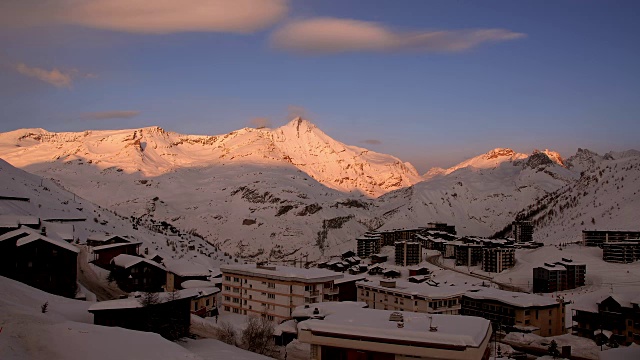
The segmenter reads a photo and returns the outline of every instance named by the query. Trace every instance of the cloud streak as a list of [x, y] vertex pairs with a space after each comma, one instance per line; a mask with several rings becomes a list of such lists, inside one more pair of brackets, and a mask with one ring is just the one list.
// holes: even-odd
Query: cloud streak
[[273, 47], [298, 53], [315, 54], [326, 54], [361, 51], [374, 52], [412, 51], [441, 53], [465, 51], [487, 43], [493, 43], [524, 38], [525, 34], [519, 33], [504, 29], [441, 30], [404, 32], [392, 30], [378, 23], [357, 20], [333, 18], [326, 17], [291, 21], [272, 33], [270, 40]]
[[16, 26], [71, 25], [133, 33], [161, 34], [183, 32], [217, 32], [250, 33], [266, 28], [281, 20], [288, 12], [288, 0], [150, 0], [52, 0], [44, 2], [40, 0], [26, 0], [16, 1], [8, 0], [0, 3], [0, 22]]
[[78, 71], [74, 70], [67, 72], [62, 71], [56, 68], [50, 70], [34, 67], [30, 67], [23, 63], [19, 63], [14, 67], [19, 73], [29, 77], [34, 78], [52, 85], [59, 88], [70, 88], [72, 84], [72, 75]]
[[251, 120], [250, 121], [250, 126], [256, 128], [269, 128], [272, 126], [270, 120], [266, 118], [262, 117], [258, 117]]
[[81, 114], [80, 118], [84, 120], [98, 120], [119, 119], [129, 119], [138, 116], [140, 113], [140, 111], [128, 110], [110, 110], [112, 111], [93, 112]]

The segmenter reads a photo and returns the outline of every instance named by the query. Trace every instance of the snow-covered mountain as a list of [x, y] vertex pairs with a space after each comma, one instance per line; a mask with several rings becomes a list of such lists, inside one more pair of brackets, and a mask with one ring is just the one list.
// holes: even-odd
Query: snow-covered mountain
[[456, 225], [460, 233], [482, 236], [490, 236], [515, 219], [516, 213], [533, 202], [539, 197], [572, 183], [579, 176], [563, 166], [558, 155], [551, 158], [546, 154], [554, 152], [535, 152], [530, 155], [520, 154], [510, 149], [499, 148], [463, 162], [434, 176], [428, 177], [426, 181], [417, 184], [411, 187], [391, 192], [380, 197], [377, 202], [383, 212], [380, 222], [385, 224], [382, 228], [395, 228], [408, 227], [428, 221], [441, 221]]
[[[565, 161], [557, 153], [547, 150], [526, 155], [507, 149], [499, 148], [427, 177], [423, 182], [412, 167], [393, 157], [342, 144], [332, 139], [307, 121], [296, 119], [279, 129], [242, 129], [222, 136], [198, 136], [169, 133], [159, 128], [75, 133], [50, 133], [43, 130], [21, 130], [0, 134], [0, 157], [25, 170], [53, 179], [86, 199], [121, 214], [169, 222], [179, 228], [202, 236], [225, 252], [241, 257], [277, 261], [300, 259], [317, 260], [355, 247], [354, 238], [369, 230], [421, 226], [433, 220], [455, 224], [460, 234], [486, 236], [499, 232], [520, 214], [559, 190], [579, 186], [585, 171], [628, 159], [638, 159], [637, 152], [610, 153], [603, 156], [582, 149]], [[570, 235], [550, 228], [542, 241], [561, 242], [560, 234]], [[597, 200], [604, 193], [597, 193], [595, 202], [624, 201], [615, 193], [606, 193], [607, 200]], [[360, 194], [374, 195], [395, 189], [377, 198], [371, 198]], [[626, 166], [624, 170], [637, 174], [636, 168]], [[609, 223], [606, 219], [600, 225], [605, 229]], [[639, 186], [630, 182], [627, 187]]]
[[166, 131], [158, 127], [110, 131], [88, 131], [76, 133], [52, 133], [42, 129], [26, 129], [0, 134], [0, 151], [5, 159], [16, 166], [29, 168], [36, 172], [49, 168], [52, 163], [89, 164], [101, 170], [123, 171], [129, 174], [139, 173], [146, 177], [160, 176], [180, 169], [232, 165], [247, 163], [300, 170], [327, 187], [344, 192], [377, 196], [389, 191], [412, 185], [421, 179], [414, 167], [392, 156], [373, 152], [363, 148], [346, 145], [331, 138], [307, 120], [297, 118], [277, 129], [264, 129], [244, 128], [224, 135], [210, 136], [183, 135]]

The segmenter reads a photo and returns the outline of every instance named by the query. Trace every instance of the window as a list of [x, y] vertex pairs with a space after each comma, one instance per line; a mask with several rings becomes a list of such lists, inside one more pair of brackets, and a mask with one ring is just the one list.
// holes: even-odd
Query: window
[[369, 291], [366, 291], [366, 295], [368, 298], [369, 294]]
[[275, 283], [270, 283], [272, 282], [268, 283], [268, 288], [275, 288]]
[[207, 306], [211, 305], [210, 304], [210, 299], [206, 299], [205, 304]]
[[197, 311], [198, 310], [198, 306], [197, 302], [195, 303], [194, 304], [194, 311]]
[[227, 291], [230, 291], [230, 286], [226, 286], [223, 288]]
[[231, 280], [230, 276], [225, 276], [225, 281], [231, 281]]
[[268, 298], [271, 299], [275, 299], [275, 294], [270, 294], [272, 293], [268, 294]]
[[228, 296], [226, 296], [224, 297], [225, 301], [230, 301], [230, 297]]
[[530, 315], [530, 310], [525, 310], [524, 315], [526, 316]]
[[233, 281], [236, 282], [240, 282], [240, 279], [236, 277], [234, 277]]
[[267, 315], [267, 319], [271, 321], [275, 320], [274, 319], [274, 316], [272, 315]]
[[230, 307], [228, 306], [226, 306], [224, 307], [225, 311], [230, 311]]

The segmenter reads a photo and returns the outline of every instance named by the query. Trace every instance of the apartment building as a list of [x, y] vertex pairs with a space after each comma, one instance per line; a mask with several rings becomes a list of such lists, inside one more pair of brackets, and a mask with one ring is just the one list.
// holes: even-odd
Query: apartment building
[[219, 267], [222, 273], [222, 306], [224, 310], [245, 315], [261, 315], [279, 323], [290, 318], [294, 308], [301, 305], [337, 300], [339, 291], [334, 284], [334, 280], [341, 279], [343, 275], [329, 270], [316, 268], [308, 269], [282, 266], [268, 265], [244, 264], [246, 265], [227, 265]]
[[544, 266], [540, 266], [533, 269], [533, 293], [549, 293], [567, 290], [567, 272], [566, 268], [560, 265], [549, 263], [545, 263]]
[[409, 266], [418, 264], [422, 262], [422, 245], [418, 242], [404, 241], [400, 241], [395, 243], [395, 259], [396, 265], [403, 266]]
[[494, 327], [498, 324], [503, 327], [509, 328], [514, 331], [530, 332], [542, 336], [554, 336], [566, 333], [565, 320], [565, 304], [557, 299], [531, 294], [505, 291], [493, 288], [482, 288], [468, 291], [462, 296], [461, 315], [479, 316], [494, 322]]
[[428, 222], [426, 229], [428, 230], [445, 232], [454, 235], [458, 234], [457, 233], [455, 227], [455, 225], [448, 225], [447, 223], [431, 222], [429, 224]]
[[586, 264], [574, 262], [572, 259], [562, 258], [562, 260], [554, 264], [563, 266], [567, 271], [567, 289], [573, 289], [585, 285], [586, 275]]
[[608, 262], [623, 263], [629, 263], [640, 260], [640, 240], [636, 240], [634, 241], [631, 240], [627, 241], [617, 241], [600, 244], [603, 250], [603, 260]]
[[374, 254], [379, 254], [382, 242], [382, 236], [378, 234], [370, 234], [368, 233], [356, 239], [357, 243], [357, 256], [364, 259], [369, 257]]
[[514, 221], [512, 224], [512, 233], [514, 237], [515, 242], [529, 242], [533, 241], [533, 233], [534, 227], [532, 221]]
[[582, 232], [583, 246], [596, 246], [601, 247], [604, 243], [624, 241], [629, 240], [636, 239], [640, 239], [640, 231], [620, 231], [598, 230], [583, 230]]
[[510, 246], [503, 247], [483, 248], [483, 254], [482, 267], [483, 271], [488, 272], [499, 273], [506, 269], [511, 268], [515, 265], [515, 249]]
[[474, 266], [479, 265], [482, 261], [483, 249], [482, 245], [478, 244], [463, 244], [456, 247], [455, 252], [455, 262], [456, 266]]
[[372, 309], [409, 311], [414, 312], [442, 314], [456, 315], [460, 313], [462, 295], [471, 287], [455, 286], [431, 286], [427, 284], [418, 284], [400, 280], [382, 280], [378, 283], [361, 281], [356, 283], [357, 291], [357, 301], [364, 302]]
[[493, 330], [489, 321], [478, 317], [434, 315], [409, 312], [377, 310], [352, 307], [337, 307], [332, 312], [321, 317], [303, 321], [298, 324], [298, 341], [310, 344], [309, 360], [358, 359], [367, 359], [380, 360], [403, 359], [477, 360], [489, 358], [489, 344]]

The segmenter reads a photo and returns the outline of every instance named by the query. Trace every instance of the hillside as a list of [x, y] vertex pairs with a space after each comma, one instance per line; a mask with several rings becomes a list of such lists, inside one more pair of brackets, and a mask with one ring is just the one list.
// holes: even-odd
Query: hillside
[[[354, 238], [369, 230], [422, 226], [431, 220], [455, 224], [462, 235], [488, 236], [500, 232], [517, 217], [544, 203], [549, 211], [562, 205], [551, 200], [551, 194], [570, 189], [578, 195], [577, 187], [593, 186], [585, 183], [584, 172], [639, 159], [637, 150], [600, 155], [581, 149], [565, 161], [557, 152], [546, 150], [526, 155], [510, 149], [498, 148], [465, 161], [446, 170], [432, 170], [421, 183], [412, 167], [395, 158], [342, 144], [330, 138], [308, 121], [297, 119], [278, 129], [243, 129], [221, 136], [180, 135], [155, 128], [75, 133], [50, 133], [43, 130], [21, 130], [0, 134], [0, 157], [28, 171], [53, 179], [82, 197], [122, 215], [158, 222], [165, 221], [186, 232], [200, 235], [216, 247], [238, 257], [277, 261], [303, 260], [314, 261], [355, 247]], [[606, 204], [612, 213], [598, 221], [598, 227], [638, 227], [626, 214], [634, 213], [637, 196], [637, 168], [621, 164], [615, 181], [623, 181], [624, 192], [609, 186], [606, 192], [591, 192], [593, 198], [583, 204]], [[545, 220], [548, 228], [536, 230], [536, 239], [556, 243], [575, 238], [591, 217], [566, 228], [562, 222]], [[619, 210], [609, 202], [624, 203], [627, 209], [620, 209], [621, 216], [612, 216]], [[370, 198], [360, 193], [375, 194], [393, 189], [378, 198]]]

